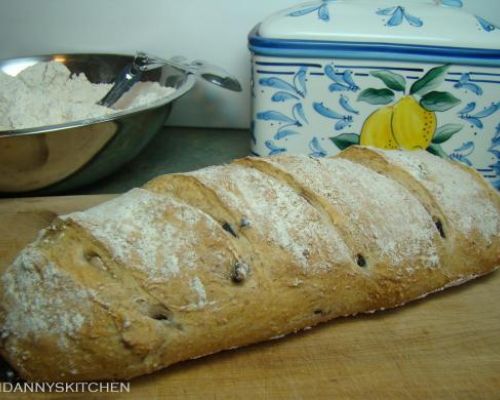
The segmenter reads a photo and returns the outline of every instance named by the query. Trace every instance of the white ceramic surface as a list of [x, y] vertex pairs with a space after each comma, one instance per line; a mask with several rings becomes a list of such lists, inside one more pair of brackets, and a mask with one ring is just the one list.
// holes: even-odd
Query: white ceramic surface
[[[255, 53], [253, 57], [252, 113], [253, 151], [257, 155], [289, 154], [332, 155], [353, 144], [365, 144], [388, 148], [425, 149], [435, 154], [454, 159], [474, 167], [500, 189], [500, 29], [458, 8], [426, 1], [420, 3], [400, 1], [337, 0], [310, 3], [275, 14], [262, 24], [263, 31], [254, 32], [253, 36], [263, 40], [249, 41]], [[358, 24], [350, 26], [345, 22], [351, 14], [359, 14], [362, 22], [361, 38], [357, 41]], [[443, 30], [446, 34], [438, 35], [439, 21], [453, 21]], [[467, 34], [473, 44], [467, 46]], [[339, 41], [342, 46], [328, 46]], [[294, 23], [299, 23], [300, 27], [294, 30]]]
[[[304, 3], [276, 13], [262, 22], [259, 28], [259, 36], [277, 39], [295, 39], [369, 43], [376, 42], [457, 47], [499, 49], [500, 31], [484, 18], [469, 12], [458, 6], [462, 3], [453, 0], [324, 0]], [[456, 6], [446, 6], [447, 2]]]

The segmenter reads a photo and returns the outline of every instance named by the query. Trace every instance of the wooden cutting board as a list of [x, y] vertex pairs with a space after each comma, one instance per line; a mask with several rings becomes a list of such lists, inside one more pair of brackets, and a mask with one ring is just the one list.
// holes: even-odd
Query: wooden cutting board
[[[457, 288], [453, 288], [395, 310], [348, 318], [340, 318], [312, 329], [277, 340], [181, 363], [152, 375], [132, 380], [129, 393], [89, 394], [12, 394], [0, 393], [0, 398], [53, 399], [313, 399], [452, 399], [500, 399], [500, 273], [494, 273]], [[111, 197], [100, 196], [85, 196], [0, 200], [0, 269], [6, 266], [21, 247], [34, 238], [37, 231], [48, 224], [58, 214], [89, 207]]]

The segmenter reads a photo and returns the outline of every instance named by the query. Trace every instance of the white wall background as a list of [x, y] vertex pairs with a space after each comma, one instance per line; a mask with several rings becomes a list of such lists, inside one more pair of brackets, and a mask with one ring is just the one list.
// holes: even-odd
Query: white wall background
[[[255, 24], [274, 12], [301, 2], [294, 0], [255, 0], [246, 2], [234, 0], [0, 0], [0, 59], [27, 55], [62, 52], [105, 52], [133, 54], [137, 49], [164, 57], [182, 55], [190, 59], [203, 59], [219, 65], [236, 75], [242, 82], [244, 89], [242, 94], [230, 93], [201, 82], [187, 95], [178, 102], [168, 123], [172, 125], [222, 127], [248, 127], [250, 111], [250, 55], [247, 49], [247, 34]], [[500, 0], [463, 0], [466, 7], [500, 26]]]

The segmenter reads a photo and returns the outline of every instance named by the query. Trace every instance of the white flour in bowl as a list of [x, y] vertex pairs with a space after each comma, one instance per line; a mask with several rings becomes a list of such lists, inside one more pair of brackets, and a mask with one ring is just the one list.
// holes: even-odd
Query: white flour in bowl
[[[118, 111], [96, 104], [111, 88], [112, 84], [95, 84], [90, 82], [84, 74], [72, 74], [68, 68], [62, 63], [52, 61], [38, 63], [22, 71], [14, 77], [0, 71], [0, 131], [38, 127], [103, 116]], [[139, 107], [152, 103], [175, 92], [174, 88], [164, 87], [155, 82], [140, 82], [116, 104], [121, 110]]]

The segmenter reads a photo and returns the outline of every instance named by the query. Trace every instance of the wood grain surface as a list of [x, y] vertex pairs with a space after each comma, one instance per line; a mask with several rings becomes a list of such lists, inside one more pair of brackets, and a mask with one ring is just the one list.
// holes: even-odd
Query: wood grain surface
[[[181, 363], [154, 374], [131, 381], [129, 393], [76, 393], [68, 394], [46, 393], [28, 394], [0, 393], [0, 399], [277, 399], [493, 399], [500, 399], [500, 273], [497, 272], [461, 286], [438, 293], [395, 310], [335, 320], [279, 340], [258, 344]], [[0, 270], [6, 267], [20, 248], [33, 239], [39, 229], [47, 225], [58, 214], [85, 208], [111, 198], [100, 196], [85, 196], [0, 200]]]

